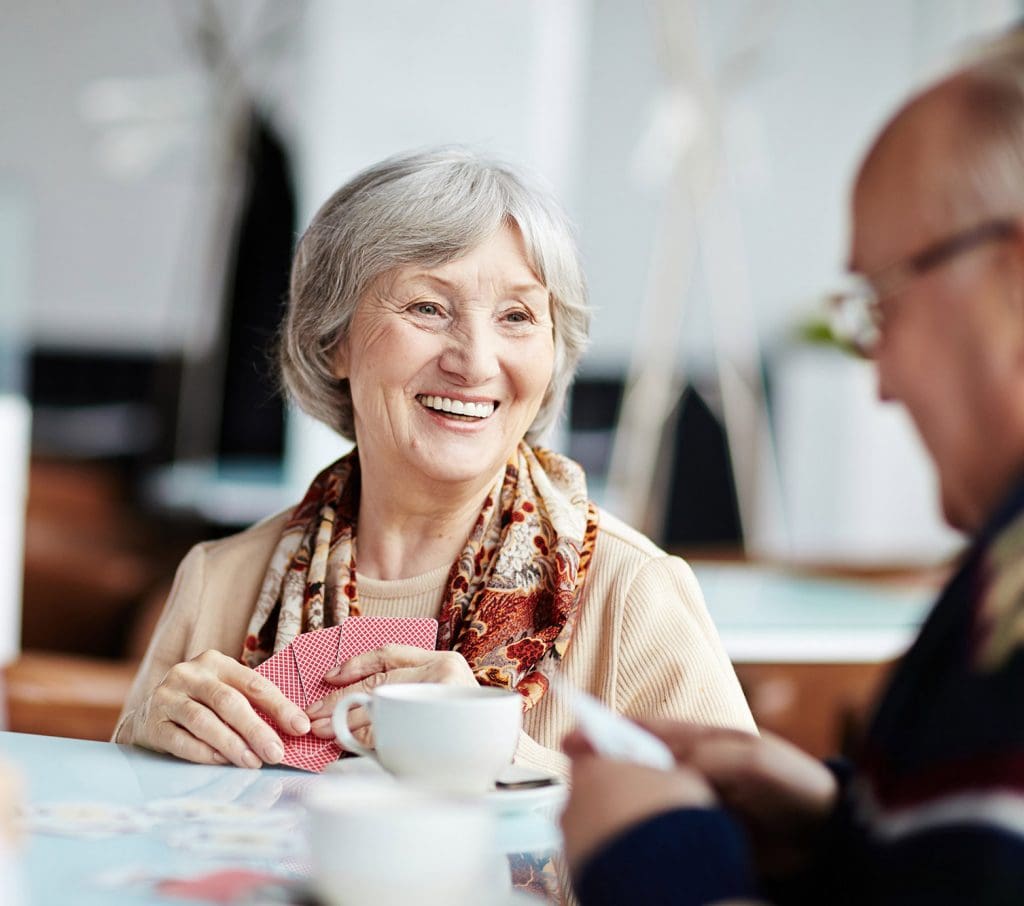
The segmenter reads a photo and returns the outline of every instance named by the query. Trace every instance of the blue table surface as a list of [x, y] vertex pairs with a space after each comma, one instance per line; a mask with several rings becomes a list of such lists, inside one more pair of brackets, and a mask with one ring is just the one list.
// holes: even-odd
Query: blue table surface
[[[93, 802], [136, 808], [166, 798], [199, 798], [285, 811], [299, 808], [298, 799], [318, 784], [331, 783], [333, 779], [279, 767], [250, 771], [229, 767], [195, 765], [133, 747], [90, 741], [0, 732], [0, 759], [21, 773], [26, 801], [32, 806], [62, 802]], [[176, 819], [176, 826], [163, 823], [147, 831], [125, 833], [95, 839], [34, 833], [22, 842], [20, 861], [27, 905], [42, 906], [53, 904], [165, 904], [186, 901], [158, 896], [151, 887], [153, 877], [189, 877], [227, 867], [244, 867], [288, 875], [288, 866], [305, 860], [300, 827], [288, 831], [296, 840], [296, 851], [286, 859], [209, 856], [176, 847], [168, 840], [199, 825]], [[502, 816], [499, 829], [504, 852], [542, 852], [558, 848], [558, 833], [551, 821], [535, 813]]]

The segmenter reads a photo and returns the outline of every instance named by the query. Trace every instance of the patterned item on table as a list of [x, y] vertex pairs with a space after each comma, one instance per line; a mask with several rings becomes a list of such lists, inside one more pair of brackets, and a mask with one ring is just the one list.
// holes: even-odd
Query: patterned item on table
[[[353, 617], [343, 620], [342, 625], [300, 634], [287, 647], [256, 667], [256, 671], [274, 682], [290, 700], [304, 710], [338, 688], [324, 681], [324, 676], [338, 664], [355, 656], [388, 644], [410, 645], [428, 650], [434, 650], [437, 633], [437, 621], [429, 619], [375, 618]], [[278, 734], [284, 743], [285, 754], [281, 763], [319, 774], [343, 753], [334, 739], [320, 739], [311, 734], [296, 736], [286, 733], [266, 714], [256, 711]]]
[[[438, 649], [461, 652], [481, 684], [515, 689], [524, 697], [524, 709], [532, 708], [548, 690], [548, 677], [564, 654], [575, 626], [577, 609], [598, 530], [597, 508], [588, 501], [583, 470], [566, 457], [521, 443], [483, 505], [465, 548], [451, 568], [439, 618]], [[270, 561], [250, 624], [241, 658], [253, 668], [287, 645], [301, 632], [337, 625], [346, 617], [360, 615], [357, 590], [355, 528], [359, 502], [360, 480], [357, 450], [320, 472], [287, 524]]]

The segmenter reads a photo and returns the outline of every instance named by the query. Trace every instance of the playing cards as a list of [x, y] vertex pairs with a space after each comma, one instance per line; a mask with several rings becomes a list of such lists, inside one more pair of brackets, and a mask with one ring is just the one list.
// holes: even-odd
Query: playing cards
[[[287, 646], [256, 668], [257, 672], [274, 682], [290, 700], [304, 710], [339, 688], [324, 682], [324, 676], [338, 665], [360, 654], [390, 644], [410, 645], [432, 651], [436, 645], [437, 621], [432, 619], [411, 619], [376, 617], [349, 617], [338, 626], [300, 634]], [[318, 773], [339, 757], [342, 751], [335, 741], [320, 739], [312, 735], [294, 736], [283, 731], [270, 717], [258, 711], [260, 715], [281, 737], [285, 751], [283, 764]]]

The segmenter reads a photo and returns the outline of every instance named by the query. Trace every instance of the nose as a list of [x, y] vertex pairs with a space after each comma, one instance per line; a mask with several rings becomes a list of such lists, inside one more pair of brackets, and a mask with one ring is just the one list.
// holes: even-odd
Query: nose
[[473, 317], [464, 321], [450, 333], [439, 361], [440, 367], [450, 378], [466, 386], [479, 386], [496, 376], [500, 372], [499, 339], [489, 317]]

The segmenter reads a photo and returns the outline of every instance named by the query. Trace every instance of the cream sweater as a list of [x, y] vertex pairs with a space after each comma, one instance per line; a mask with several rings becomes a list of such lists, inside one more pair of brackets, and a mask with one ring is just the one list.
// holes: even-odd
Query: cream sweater
[[[645, 537], [602, 510], [594, 554], [583, 591], [577, 625], [561, 667], [568, 681], [602, 700], [613, 709], [633, 718], [667, 717], [754, 730], [751, 714], [708, 614], [697, 581], [685, 561], [666, 554]], [[283, 512], [231, 537], [194, 546], [180, 565], [166, 605], [114, 733], [116, 742], [142, 703], [172, 666], [211, 648], [238, 657], [264, 573], [288, 514]], [[364, 616], [437, 617], [449, 567], [443, 567], [414, 578], [387, 581], [358, 576], [358, 594]], [[568, 761], [560, 751], [561, 740], [575, 725], [571, 714], [557, 695], [548, 695], [526, 714], [516, 761], [565, 775]]]

